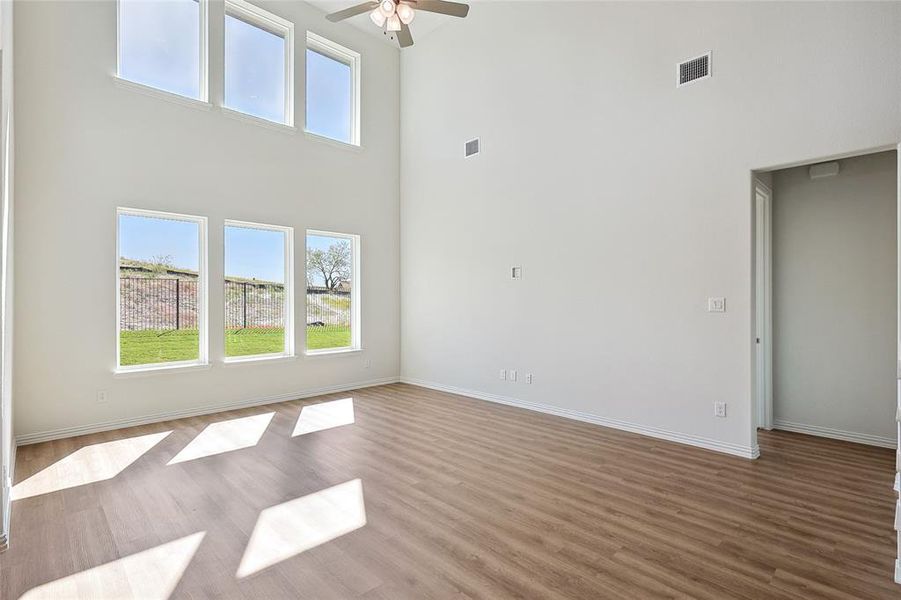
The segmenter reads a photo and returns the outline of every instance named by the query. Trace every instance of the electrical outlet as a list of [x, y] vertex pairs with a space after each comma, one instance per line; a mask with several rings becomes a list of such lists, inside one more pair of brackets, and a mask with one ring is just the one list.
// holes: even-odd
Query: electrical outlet
[[516, 370], [510, 370], [509, 373], [509, 380], [515, 382], [517, 379], [517, 374]]
[[363, 367], [365, 369], [369, 369], [371, 366], [371, 359], [368, 359], [368, 358], [364, 360]]
[[708, 306], [707, 308], [708, 312], [725, 312], [726, 310], [724, 297], [708, 297]]
[[502, 369], [501, 369], [499, 374], [499, 378], [502, 380], [506, 380], [507, 379], [507, 375], [506, 370]]
[[511, 279], [517, 280], [522, 278], [522, 267], [518, 266], [514, 266], [512, 267], [511, 268]]
[[716, 417], [722, 418], [726, 418], [726, 402], [714, 402], [714, 413]]
[[532, 384], [533, 380], [533, 376], [531, 373], [527, 373], [525, 377], [525, 383], [530, 384]]
[[107, 403], [108, 401], [108, 392], [104, 390], [102, 390], [97, 392], [96, 402], [99, 403]]

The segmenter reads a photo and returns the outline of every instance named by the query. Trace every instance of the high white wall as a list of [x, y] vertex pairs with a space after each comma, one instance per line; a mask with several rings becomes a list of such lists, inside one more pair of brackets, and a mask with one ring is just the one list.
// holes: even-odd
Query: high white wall
[[[752, 242], [751, 170], [898, 143], [901, 138], [901, 3], [701, 3], [475, 2], [468, 18], [438, 30], [402, 54], [401, 220], [402, 240], [402, 375], [407, 379], [535, 403], [745, 455], [752, 455]], [[712, 79], [676, 90], [675, 63], [712, 50]], [[481, 135], [483, 151], [476, 159], [462, 159], [463, 141]], [[500, 381], [501, 368], [534, 373], [534, 383]], [[726, 296], [726, 314], [706, 313], [707, 296]], [[714, 417], [713, 401], [728, 402], [726, 419]], [[510, 266], [523, 266], [523, 280], [510, 281]]]
[[9, 505], [15, 443], [12, 433], [12, 374], [13, 287], [13, 231], [12, 222], [14, 211], [14, 157], [12, 152], [14, 144], [13, 93], [13, 2], [0, 2], [0, 50], [2, 54], [0, 61], [0, 472], [7, 474], [0, 479], [0, 548], [7, 542], [9, 530]]
[[[279, 395], [396, 377], [399, 370], [399, 213], [399, 61], [396, 49], [351, 27], [327, 23], [323, 13], [302, 2], [263, 1], [260, 6], [295, 22], [297, 114], [302, 127], [304, 88], [304, 38], [308, 28], [362, 54], [362, 150], [356, 150], [226, 117], [218, 109], [198, 110], [117, 86], [112, 76], [116, 65], [116, 3], [108, 2], [17, 2], [15, 24], [17, 133], [16, 296], [15, 432], [18, 436]], [[223, 366], [222, 299], [222, 225], [227, 218], [295, 227], [296, 282], [303, 282], [303, 232], [310, 228], [356, 233], [362, 238], [362, 353], [297, 361]], [[115, 279], [117, 205], [209, 216], [211, 370], [116, 378]], [[222, 1], [211, 1], [211, 86], [214, 103], [221, 95]], [[109, 403], [96, 403], [97, 390], [109, 391]], [[298, 322], [303, 323], [302, 304], [297, 304]]]
[[897, 293], [897, 159], [894, 151], [840, 161], [840, 175], [811, 181], [808, 166], [778, 171], [773, 176], [773, 403], [776, 426], [826, 428], [834, 435], [889, 444], [895, 444]]

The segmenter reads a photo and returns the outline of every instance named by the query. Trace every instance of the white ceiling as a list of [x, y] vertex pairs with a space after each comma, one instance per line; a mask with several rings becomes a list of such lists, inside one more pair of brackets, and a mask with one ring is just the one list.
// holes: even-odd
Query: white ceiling
[[[415, 19], [410, 25], [414, 43], [446, 23], [456, 19], [452, 17], [421, 11], [416, 11]], [[396, 42], [390, 40], [383, 34], [382, 30], [372, 23], [367, 12], [343, 21], [347, 25], [355, 27], [396, 46]], [[312, 5], [328, 13], [344, 9], [360, 3], [364, 0], [306, 0]]]

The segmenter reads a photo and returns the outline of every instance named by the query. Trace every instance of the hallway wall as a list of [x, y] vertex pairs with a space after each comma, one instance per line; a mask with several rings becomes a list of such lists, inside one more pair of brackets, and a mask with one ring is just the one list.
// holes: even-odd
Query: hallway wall
[[773, 378], [775, 427], [893, 446], [894, 437], [897, 256], [896, 251], [896, 155], [894, 151], [841, 160], [839, 175], [811, 181], [807, 165], [774, 173], [773, 232]]

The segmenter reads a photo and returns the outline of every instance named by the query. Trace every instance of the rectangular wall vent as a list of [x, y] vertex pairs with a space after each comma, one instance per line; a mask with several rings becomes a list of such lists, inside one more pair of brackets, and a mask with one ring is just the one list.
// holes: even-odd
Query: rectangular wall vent
[[476, 155], [480, 152], [480, 138], [475, 138], [465, 143], [464, 154], [466, 158]]
[[681, 87], [693, 82], [710, 77], [710, 64], [711, 52], [705, 54], [682, 62], [677, 65], [677, 87]]

